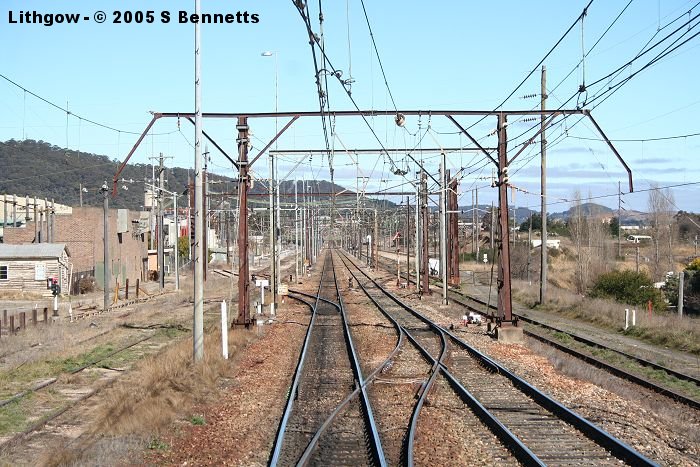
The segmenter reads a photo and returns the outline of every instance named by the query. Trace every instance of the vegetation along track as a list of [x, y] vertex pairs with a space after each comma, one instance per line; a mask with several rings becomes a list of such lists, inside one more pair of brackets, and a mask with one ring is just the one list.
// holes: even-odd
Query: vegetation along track
[[270, 458], [270, 465], [386, 465], [381, 445], [365, 390], [365, 384], [347, 325], [344, 308], [340, 299], [333, 265], [332, 253], [327, 250], [311, 318], [291, 387]]
[[447, 380], [460, 397], [513, 454], [519, 461], [527, 465], [570, 465], [574, 463], [594, 463], [598, 465], [618, 465], [621, 460], [633, 465], [655, 465], [651, 461], [611, 435], [554, 400], [508, 370], [402, 302], [348, 259], [346, 265], [352, 264], [358, 274], [353, 274], [367, 294], [377, 303], [384, 297], [389, 297], [395, 306], [385, 308], [386, 312], [401, 325], [409, 338], [416, 346], [428, 338], [413, 338], [413, 329], [419, 330], [422, 335], [426, 325], [442, 343], [441, 349], [437, 353], [435, 343], [429, 345], [430, 349], [420, 346], [425, 357], [433, 362], [437, 362], [437, 369]]
[[[589, 354], [577, 350], [572, 347], [531, 329], [525, 329], [524, 334], [616, 376], [641, 386], [693, 408], [700, 409], [700, 400], [694, 398], [625, 369], [620, 366], [606, 362]], [[681, 382], [680, 386], [694, 387], [695, 392], [700, 392], [700, 379], [625, 352], [610, 347], [532, 318], [513, 313], [514, 317], [535, 327], [564, 336], [584, 345], [588, 348], [615, 354], [624, 359], [642, 367], [665, 373], [664, 378]], [[449, 301], [486, 317], [491, 317], [496, 313], [497, 307], [480, 299], [450, 288], [448, 294]], [[391, 272], [395, 264], [391, 264], [381, 261], [382, 266]]]
[[[104, 385], [98, 386], [85, 393], [79, 397], [65, 403], [60, 407], [50, 411], [28, 427], [1, 443], [0, 444], [0, 452], [20, 441], [29, 434], [35, 432], [73, 407], [94, 396], [104, 389], [116, 380], [115, 377]], [[66, 372], [67, 375], [75, 375], [95, 366], [123, 352], [131, 350], [138, 345], [146, 343], [156, 335], [152, 334], [147, 336], [141, 337], [106, 354]], [[62, 382], [58, 376], [47, 380], [29, 389], [20, 392], [7, 399], [0, 401], [0, 407], [15, 403], [26, 397], [39, 391], [46, 390]]]

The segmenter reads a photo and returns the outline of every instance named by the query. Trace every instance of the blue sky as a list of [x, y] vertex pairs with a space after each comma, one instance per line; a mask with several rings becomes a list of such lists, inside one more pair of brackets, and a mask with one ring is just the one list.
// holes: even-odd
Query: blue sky
[[[39, 95], [83, 117], [123, 131], [107, 130], [61, 112], [0, 78], [0, 140], [30, 138], [122, 160], [150, 119], [149, 111], [193, 111], [193, 25], [175, 22], [177, 10], [194, 11], [194, 1], [92, 1], [4, 0], [0, 9], [0, 73]], [[391, 92], [399, 109], [451, 109], [492, 110], [520, 83], [576, 19], [587, 2], [521, 1], [364, 1]], [[277, 71], [277, 104], [280, 111], [318, 110], [313, 63], [304, 24], [291, 1], [244, 1], [202, 0], [203, 13], [258, 13], [258, 24], [219, 24], [202, 26], [203, 111], [244, 112], [275, 111], [275, 67]], [[558, 107], [586, 83], [590, 99], [608, 84], [589, 85], [634, 57], [648, 40], [656, 41], [700, 12], [697, 2], [634, 0], [582, 63], [582, 49], [588, 52], [630, 0], [595, 0], [587, 13], [546, 60], [550, 107]], [[697, 90], [700, 55], [699, 36], [632, 78], [592, 113], [609, 138], [639, 140], [699, 133], [700, 94]], [[572, 117], [548, 130], [548, 186], [552, 212], [567, 209], [574, 190], [616, 208], [618, 180], [626, 187], [623, 169], [603, 142], [583, 138], [600, 138], [591, 124]], [[325, 50], [334, 66], [353, 78], [352, 94], [361, 108], [394, 110], [377, 62], [359, 0], [337, 0], [323, 3]], [[633, 170], [636, 189], [699, 182], [699, 136], [657, 141], [621, 141], [613, 143]], [[445, 117], [408, 117], [404, 128], [397, 128], [392, 117], [368, 119], [384, 146], [406, 150], [436, 173], [438, 157], [419, 148], [468, 146], [468, 142]], [[188, 122], [162, 118], [131, 161], [147, 163], [149, 156], [163, 152], [179, 166], [193, 167], [193, 128]], [[367, 189], [412, 189], [406, 180], [390, 173], [391, 162], [378, 156], [360, 156], [359, 165], [339, 151], [334, 158], [336, 182], [353, 188], [359, 175], [369, 177]], [[478, 155], [464, 151], [450, 154], [448, 164], [453, 172], [464, 166], [460, 202], [470, 204], [472, 187], [480, 187], [479, 200], [488, 204], [497, 194], [488, 186], [492, 168]], [[529, 146], [511, 168], [511, 182], [525, 191], [516, 194], [515, 204], [536, 207], [539, 202], [539, 146]], [[107, 22], [52, 25], [8, 24], [8, 12], [28, 11], [47, 13], [77, 12], [91, 17], [98, 9], [107, 12]], [[324, 148], [320, 118], [297, 122], [278, 142], [279, 149]], [[377, 148], [378, 143], [362, 119], [337, 118], [333, 146]], [[522, 96], [539, 93], [540, 74], [538, 69], [502, 108], [531, 110], [539, 100]], [[205, 122], [205, 128], [228, 152], [235, 154], [235, 122]], [[307, 156], [294, 172], [296, 177], [329, 179], [327, 158]], [[112, 24], [113, 10], [156, 11], [155, 24]], [[699, 184], [672, 188], [678, 209], [699, 211], [696, 201]], [[262, 148], [274, 133], [275, 120], [251, 122], [254, 148]], [[331, 111], [354, 108], [337, 81], [328, 80]], [[476, 124], [469, 131], [485, 145], [495, 146], [495, 138], [486, 136], [496, 127], [494, 117]], [[632, 75], [663, 49], [670, 40], [624, 69], [612, 84]], [[628, 208], [646, 210], [647, 192], [624, 195]], [[212, 167], [221, 174], [235, 174], [226, 160], [212, 148]], [[513, 121], [509, 127], [509, 138], [521, 134], [535, 123]], [[695, 34], [698, 18], [675, 35], [685, 41]], [[291, 156], [281, 160], [279, 174], [286, 175], [295, 163]], [[313, 31], [319, 32], [317, 2], [311, 2]], [[160, 11], [170, 11], [173, 18], [168, 25], [158, 22]], [[416, 170], [399, 154], [394, 161], [401, 169]], [[266, 162], [254, 168], [259, 178], [267, 177]], [[477, 119], [459, 118], [463, 127], [477, 123]], [[275, 51], [275, 57], [261, 57], [262, 51]], [[511, 147], [521, 142], [532, 132], [512, 142]], [[576, 107], [576, 97], [566, 107]]]

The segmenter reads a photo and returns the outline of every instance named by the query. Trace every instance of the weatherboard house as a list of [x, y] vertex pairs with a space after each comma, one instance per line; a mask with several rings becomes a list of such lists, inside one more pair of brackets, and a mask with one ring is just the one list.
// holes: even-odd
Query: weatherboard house
[[41, 243], [39, 244], [0, 244], [0, 293], [7, 292], [33, 293], [51, 297], [52, 292], [47, 286], [47, 279], [57, 279], [62, 291], [67, 291], [71, 269], [68, 250], [65, 244], [59, 243]]

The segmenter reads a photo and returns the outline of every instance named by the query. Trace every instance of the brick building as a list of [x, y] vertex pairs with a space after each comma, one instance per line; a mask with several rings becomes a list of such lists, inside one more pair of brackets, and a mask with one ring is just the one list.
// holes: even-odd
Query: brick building
[[[103, 259], [103, 209], [96, 207], [74, 207], [71, 214], [55, 215], [53, 238], [54, 243], [65, 243], [70, 252], [73, 265], [74, 282], [82, 276], [94, 274], [98, 287], [103, 287], [104, 264]], [[109, 211], [109, 246], [113, 281], [123, 284], [127, 278], [132, 284], [138, 279], [145, 280], [148, 258], [147, 249], [147, 236], [138, 229], [140, 213], [123, 209]], [[8, 244], [23, 244], [36, 243], [34, 221], [29, 221], [25, 227], [6, 228], [4, 232], [4, 242]]]

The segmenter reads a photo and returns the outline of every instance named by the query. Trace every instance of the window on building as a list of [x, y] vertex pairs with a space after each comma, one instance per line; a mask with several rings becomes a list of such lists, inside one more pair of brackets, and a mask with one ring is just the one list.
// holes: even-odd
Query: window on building
[[6, 265], [0, 265], [0, 280], [8, 280], [8, 266]]

